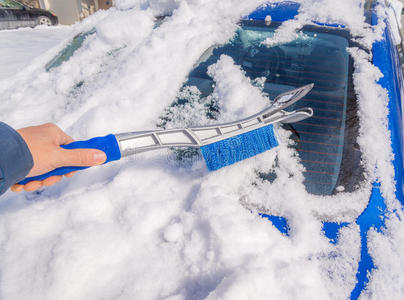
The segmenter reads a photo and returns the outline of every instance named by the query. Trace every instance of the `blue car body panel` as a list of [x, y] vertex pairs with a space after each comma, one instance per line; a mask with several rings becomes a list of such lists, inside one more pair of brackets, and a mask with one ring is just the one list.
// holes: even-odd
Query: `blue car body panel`
[[264, 20], [269, 15], [271, 16], [271, 20], [274, 21], [281, 22], [289, 20], [294, 18], [298, 14], [298, 10], [300, 6], [300, 4], [294, 2], [288, 1], [277, 3], [271, 4], [267, 4], [260, 7], [250, 14], [244, 19], [251, 20]]
[[[391, 140], [394, 156], [393, 165], [394, 163], [396, 186], [396, 197], [404, 206], [403, 191], [403, 135], [402, 109], [403, 81], [403, 76], [400, 64], [397, 48], [394, 46], [392, 37], [390, 31], [386, 28], [382, 40], [373, 44], [373, 64], [380, 69], [384, 76], [379, 80], [379, 84], [388, 91], [389, 97], [389, 102], [388, 106], [389, 110], [389, 129], [391, 133]], [[377, 24], [377, 18], [376, 14], [373, 14], [372, 19], [372, 25]]]
[[[391, 34], [387, 26], [383, 34], [383, 40], [374, 43], [372, 47], [373, 59], [373, 64], [381, 70], [383, 76], [378, 83], [388, 91], [389, 101], [388, 105], [389, 111], [388, 119], [389, 123], [388, 126], [391, 133], [391, 143], [394, 156], [393, 165], [394, 165], [396, 185], [396, 197], [403, 206], [403, 148], [402, 113], [401, 106], [403, 87], [403, 76], [399, 60], [398, 52], [393, 42]], [[385, 227], [386, 207], [384, 200], [380, 192], [380, 184], [374, 183], [371, 197], [367, 208], [356, 221], [360, 228], [361, 242], [361, 258], [358, 269], [357, 278], [357, 283], [351, 294], [351, 299], [357, 299], [368, 282], [368, 274], [375, 268], [376, 268], [368, 251], [367, 242], [367, 233], [370, 228], [373, 228], [380, 232]], [[372, 13], [372, 25], [376, 25], [378, 18], [376, 13]]]
[[[404, 90], [403, 81], [403, 76], [399, 59], [398, 52], [392, 40], [388, 25], [383, 35], [383, 40], [374, 43], [372, 48], [373, 58], [373, 64], [378, 67], [384, 76], [379, 80], [379, 84], [388, 91], [389, 99], [389, 113], [388, 118], [391, 135], [391, 143], [394, 155], [393, 165], [394, 163], [396, 186], [396, 198], [404, 205], [403, 189], [404, 191], [403, 180], [404, 170], [403, 150], [402, 96]], [[386, 208], [385, 202], [380, 191], [380, 184], [376, 182], [373, 185], [371, 196], [367, 207], [363, 213], [357, 218], [356, 223], [360, 227], [361, 245], [361, 257], [356, 275], [357, 279], [357, 283], [350, 295], [350, 299], [358, 299], [368, 282], [370, 272], [376, 268], [368, 251], [367, 242], [367, 234], [369, 229], [373, 228], [380, 232], [385, 228]], [[281, 22], [293, 19], [297, 15], [300, 4], [294, 2], [286, 1], [273, 4], [263, 5], [245, 18], [248, 20], [264, 20], [270, 14], [271, 20]], [[339, 229], [349, 225], [349, 223], [341, 223], [323, 222], [323, 229], [325, 236], [329, 238], [330, 242], [334, 244], [338, 243], [338, 235]], [[288, 236], [289, 227], [287, 223], [287, 219], [281, 216], [271, 216], [263, 214], [261, 216], [270, 220], [275, 227], [286, 236]], [[319, 26], [344, 27], [343, 25], [333, 24], [322, 24], [313, 22]], [[372, 25], [377, 24], [377, 16], [375, 12], [372, 12]]]

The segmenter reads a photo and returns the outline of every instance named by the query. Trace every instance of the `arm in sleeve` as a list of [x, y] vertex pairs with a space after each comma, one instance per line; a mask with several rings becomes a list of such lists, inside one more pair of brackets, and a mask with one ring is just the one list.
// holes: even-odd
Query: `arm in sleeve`
[[13, 129], [4, 123], [0, 122], [0, 195], [4, 193], [10, 186], [25, 178], [33, 166], [33, 159], [29, 149], [22, 137]]

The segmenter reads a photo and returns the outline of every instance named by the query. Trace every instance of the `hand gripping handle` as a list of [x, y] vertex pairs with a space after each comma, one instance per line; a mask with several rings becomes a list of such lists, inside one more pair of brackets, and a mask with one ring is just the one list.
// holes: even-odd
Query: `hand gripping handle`
[[[61, 145], [62, 148], [67, 149], [96, 149], [101, 150], [106, 153], [107, 157], [106, 163], [112, 161], [121, 159], [121, 154], [118, 142], [116, 138], [113, 134], [111, 134], [103, 137], [97, 137], [84, 141], [78, 141], [65, 145]], [[90, 167], [65, 166], [67, 167], [61, 167], [47, 173], [40, 175], [26, 178], [18, 183], [23, 185], [29, 182], [34, 181], [40, 181], [52, 176], [59, 175], [64, 175], [69, 173], [73, 171], [82, 170]]]

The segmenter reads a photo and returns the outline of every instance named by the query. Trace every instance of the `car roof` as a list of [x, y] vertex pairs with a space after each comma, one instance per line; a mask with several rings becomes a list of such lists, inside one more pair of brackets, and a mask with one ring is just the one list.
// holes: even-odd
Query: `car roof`
[[[298, 15], [298, 11], [301, 5], [299, 3], [292, 1], [283, 1], [275, 3], [269, 3], [262, 5], [248, 15], [241, 19], [248, 20], [264, 20], [270, 14], [272, 21], [281, 22], [293, 19]], [[369, 16], [366, 21], [369, 23], [371, 22], [370, 17], [372, 7], [373, 9], [374, 1], [372, 0], [365, 0], [364, 7], [365, 15]], [[314, 21], [312, 22], [318, 25], [332, 27], [345, 27], [344, 24], [336, 24], [322, 23]]]

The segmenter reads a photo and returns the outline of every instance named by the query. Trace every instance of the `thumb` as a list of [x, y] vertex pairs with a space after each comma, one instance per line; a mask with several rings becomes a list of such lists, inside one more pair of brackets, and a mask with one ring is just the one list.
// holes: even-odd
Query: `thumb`
[[93, 166], [101, 164], [105, 162], [107, 158], [106, 154], [102, 151], [94, 149], [74, 149], [70, 150], [64, 149], [60, 149], [60, 153], [59, 166], [57, 167], [72, 166]]

